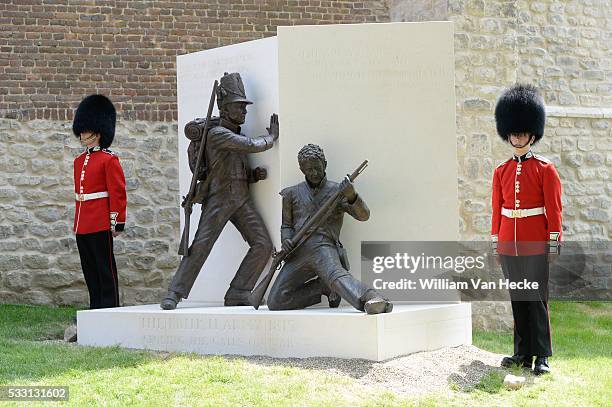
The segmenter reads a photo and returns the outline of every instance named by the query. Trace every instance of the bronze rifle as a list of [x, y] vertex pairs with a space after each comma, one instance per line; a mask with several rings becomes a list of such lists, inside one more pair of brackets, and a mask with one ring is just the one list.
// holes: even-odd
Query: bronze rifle
[[207, 113], [206, 121], [202, 135], [195, 168], [192, 177], [188, 194], [183, 197], [183, 201], [181, 205], [184, 209], [185, 221], [184, 227], [180, 244], [178, 254], [186, 257], [189, 256], [189, 241], [190, 219], [194, 203], [194, 199], [199, 175], [201, 171], [201, 167], [205, 164], [204, 159], [205, 142], [209, 129], [218, 85], [218, 81], [216, 79], [213, 86]]

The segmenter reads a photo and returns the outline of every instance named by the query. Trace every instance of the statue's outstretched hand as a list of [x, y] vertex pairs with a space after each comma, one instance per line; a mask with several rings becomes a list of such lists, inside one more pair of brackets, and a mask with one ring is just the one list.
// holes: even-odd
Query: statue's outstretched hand
[[278, 115], [276, 114], [272, 114], [270, 118], [270, 125], [267, 129], [269, 135], [273, 136], [274, 141], [276, 141], [279, 137], [279, 122]]

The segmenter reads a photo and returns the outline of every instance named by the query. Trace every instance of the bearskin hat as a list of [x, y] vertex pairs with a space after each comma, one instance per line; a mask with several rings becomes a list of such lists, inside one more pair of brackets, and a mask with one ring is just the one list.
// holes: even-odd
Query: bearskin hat
[[495, 108], [495, 116], [497, 132], [504, 141], [507, 141], [510, 134], [519, 133], [529, 133], [535, 136], [534, 143], [538, 141], [543, 137], [545, 125], [545, 109], [543, 99], [535, 87], [531, 85], [521, 84], [516, 84], [505, 90], [500, 97]]
[[108, 148], [112, 143], [114, 138], [116, 121], [116, 111], [111, 101], [103, 95], [93, 94], [83, 99], [77, 108], [74, 116], [73, 127], [74, 134], [78, 138], [82, 132], [90, 131], [101, 135], [100, 144], [101, 148]]

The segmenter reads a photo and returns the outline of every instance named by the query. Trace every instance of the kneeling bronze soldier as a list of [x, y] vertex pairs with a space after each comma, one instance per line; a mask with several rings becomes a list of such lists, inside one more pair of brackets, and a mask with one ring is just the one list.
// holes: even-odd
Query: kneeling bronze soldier
[[[340, 242], [339, 237], [345, 212], [360, 221], [368, 221], [370, 213], [367, 206], [348, 179], [339, 184], [326, 179], [325, 172], [327, 163], [322, 149], [316, 145], [309, 144], [301, 149], [298, 155], [299, 166], [306, 178], [304, 182], [281, 191], [282, 201], [282, 218], [281, 235], [283, 250], [288, 253], [294, 250], [287, 259], [272, 288], [268, 298], [268, 309], [273, 310], [283, 310], [300, 309], [320, 303], [323, 294], [328, 297], [330, 307], [337, 307], [342, 297], [358, 310], [373, 314], [391, 312], [393, 306], [389, 301], [383, 298], [374, 290], [369, 288], [350, 274], [345, 250]], [[330, 214], [298, 248], [293, 247], [291, 239], [326, 200], [330, 196], [336, 192], [341, 187], [344, 196], [335, 207], [330, 208]]]

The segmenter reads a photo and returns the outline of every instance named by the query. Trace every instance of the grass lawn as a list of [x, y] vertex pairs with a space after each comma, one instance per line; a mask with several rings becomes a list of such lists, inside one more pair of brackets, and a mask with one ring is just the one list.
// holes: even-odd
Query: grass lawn
[[[59, 338], [75, 313], [75, 309], [0, 305], [0, 385], [54, 385], [70, 387], [70, 405], [189, 405], [326, 405], [363, 405], [367, 406], [398, 405], [612, 405], [612, 303], [563, 303], [551, 303], [551, 319], [555, 357], [551, 358], [552, 375], [541, 377], [528, 376], [528, 386], [515, 392], [502, 388], [503, 373], [494, 372], [488, 375], [473, 389], [461, 390], [449, 382], [449, 392], [413, 399], [406, 399], [390, 392], [364, 386], [351, 379], [314, 370], [256, 364], [245, 359], [125, 350], [117, 348], [98, 349], [81, 347], [48, 340]], [[512, 334], [474, 332], [474, 345], [493, 352], [506, 353], [512, 349]]]

